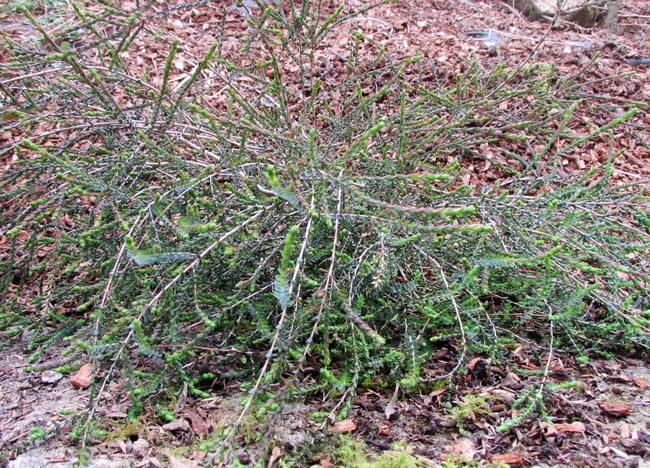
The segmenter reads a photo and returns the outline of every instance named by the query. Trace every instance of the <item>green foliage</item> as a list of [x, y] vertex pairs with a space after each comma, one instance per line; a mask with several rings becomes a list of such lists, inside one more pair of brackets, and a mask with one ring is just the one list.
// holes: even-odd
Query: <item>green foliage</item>
[[35, 427], [30, 427], [30, 432], [29, 430], [30, 438], [31, 442], [36, 442], [42, 439], [44, 439], [47, 433], [45, 429], [45, 428], [38, 426], [33, 426]]
[[295, 238], [299, 230], [298, 226], [293, 226], [289, 231], [282, 253], [282, 257], [279, 270], [276, 276], [274, 286], [274, 294], [280, 306], [285, 311], [291, 300], [291, 296], [289, 274], [289, 268], [291, 261], [291, 253]]
[[[583, 105], [579, 82], [542, 63], [501, 86], [510, 73], [501, 67], [486, 71], [478, 62], [466, 62], [459, 73], [442, 70], [415, 57], [397, 61], [380, 49], [374, 62], [362, 60], [358, 48], [373, 45], [369, 39], [354, 35], [343, 81], [331, 82], [314, 76], [315, 50], [328, 32], [355, 13], [342, 7], [328, 16], [306, 2], [289, 17], [272, 6], [247, 21], [256, 38], [233, 57], [222, 52], [223, 30], [179, 88], [170, 87], [178, 43], [169, 43], [155, 81], [150, 69], [137, 76], [123, 59], [137, 37], [154, 41], [152, 29], [133, 26], [159, 20], [147, 8], [126, 14], [107, 6], [101, 16], [75, 5], [78, 29], [91, 32], [99, 24], [109, 25], [115, 36], [93, 40], [94, 54], [64, 47], [41, 27], [42, 44], [13, 44], [14, 57], [1, 67], [16, 85], [0, 89], [0, 99], [11, 112], [8, 129], [23, 132], [23, 143], [2, 147], [17, 159], [0, 177], [0, 226], [12, 251], [0, 275], [0, 328], [12, 337], [30, 331], [33, 364], [53, 343], [67, 343], [66, 365], [91, 358], [112, 365], [100, 379], [124, 376], [132, 403], [132, 421], [170, 383], [201, 399], [213, 392], [206, 367], [251, 393], [243, 409], [272, 410], [284, 399], [318, 393], [352, 398], [358, 382], [417, 389], [425, 363], [437, 348], [450, 343], [460, 349], [459, 367], [469, 351], [495, 356], [516, 336], [543, 337], [553, 325], [557, 343], [583, 356], [648, 347], [648, 302], [649, 194], [646, 186], [609, 184], [616, 155], [586, 174], [570, 179], [557, 171], [562, 159], [594, 141], [606, 141], [614, 127], [627, 125], [637, 107], [624, 102], [603, 110], [601, 126], [578, 138], [569, 129]], [[503, 184], [468, 186], [464, 169], [470, 160], [484, 159], [488, 148]], [[521, 404], [523, 418], [539, 407], [541, 396], [532, 393]], [[506, 113], [498, 105], [518, 98], [530, 104]], [[314, 368], [317, 382], [300, 384], [304, 368]], [[46, 114], [49, 128], [57, 128], [56, 140], [40, 126]], [[43, 68], [66, 70], [54, 80]], [[515, 152], [501, 146], [503, 141], [519, 143]], [[90, 423], [74, 434], [87, 438]], [[299, 71], [285, 68], [288, 59]]]

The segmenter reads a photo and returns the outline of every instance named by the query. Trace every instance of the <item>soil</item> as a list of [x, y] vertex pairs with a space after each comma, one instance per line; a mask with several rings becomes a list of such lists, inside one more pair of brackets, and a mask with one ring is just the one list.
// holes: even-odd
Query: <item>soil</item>
[[[533, 359], [533, 350], [517, 348], [508, 367], [477, 357], [468, 364], [463, 375], [452, 384], [437, 390], [412, 392], [401, 390], [360, 388], [347, 419], [332, 426], [328, 433], [349, 431], [376, 455], [393, 449], [395, 443], [403, 443], [411, 454], [431, 467], [450, 457], [480, 461], [505, 462], [513, 466], [650, 466], [650, 366], [640, 359], [621, 358], [578, 364], [569, 357], [555, 353], [545, 382], [541, 376], [522, 376], [546, 368], [546, 363]], [[78, 413], [88, 406], [89, 391], [72, 387], [70, 375], [48, 384], [49, 372], [25, 372], [25, 338], [4, 349], [0, 364], [0, 399], [0, 438], [5, 464], [11, 467], [74, 466], [78, 459], [78, 445], [69, 439], [73, 421], [69, 415]], [[203, 400], [189, 400], [176, 414], [177, 419], [169, 424], [161, 424], [152, 410], [143, 420], [147, 423], [129, 427], [124, 423], [126, 414], [110, 396], [99, 414], [114, 431], [90, 450], [92, 467], [162, 466], [194, 466], [206, 461], [207, 453], [199, 449], [198, 442], [214, 430], [225, 427], [237, 417], [241, 395], [225, 393], [219, 397]], [[324, 404], [317, 402], [285, 405], [260, 443], [253, 442], [263, 423], [255, 420], [244, 426], [240, 442], [247, 447], [236, 454], [237, 458], [256, 465], [269, 456], [264, 447], [279, 447], [289, 466], [329, 466], [328, 447], [337, 442], [323, 438], [322, 421], [315, 418], [315, 412], [329, 412], [337, 400]], [[547, 387], [545, 406], [550, 424], [534, 409], [527, 422], [503, 433], [496, 428], [516, 415], [515, 400], [539, 389], [542, 383]], [[456, 353], [450, 349], [438, 353], [427, 365], [424, 373], [432, 379], [420, 387], [436, 386], [436, 376], [443, 375], [455, 365]], [[56, 363], [58, 350], [54, 349], [40, 361], [45, 366]], [[48, 433], [43, 439], [32, 441], [32, 428], [43, 428]], [[463, 415], [450, 408], [458, 408], [475, 408]], [[119, 382], [109, 392], [119, 395]]]
[[[402, 441], [413, 455], [434, 466], [450, 455], [482, 463], [506, 463], [515, 466], [650, 466], [650, 369], [647, 356], [638, 355], [580, 364], [568, 355], [554, 353], [548, 363], [548, 351], [531, 346], [512, 349], [507, 365], [476, 357], [465, 367], [464, 374], [447, 387], [436, 388], [437, 379], [455, 367], [456, 349], [442, 349], [427, 365], [425, 372], [430, 378], [417, 392], [382, 388], [360, 388], [348, 417], [348, 426], [333, 426], [335, 432], [350, 432], [375, 454], [393, 450], [393, 443]], [[593, 80], [584, 92], [603, 96], [603, 101], [650, 101], [650, 68], [644, 59], [650, 56], [650, 3], [640, 0], [622, 2], [616, 29], [585, 29], [563, 22], [549, 31], [547, 22], [528, 20], [500, 1], [405, 0], [379, 6], [336, 28], [320, 49], [332, 81], [343, 71], [349, 36], [360, 31], [395, 58], [422, 55], [425, 60], [454, 73], [464, 70], [467, 58], [476, 57], [487, 70], [502, 62], [513, 68], [524, 62], [544, 34], [547, 40], [536, 50], [534, 61], [552, 63], [564, 74], [577, 74], [598, 52], [601, 56], [590, 72]], [[80, 453], [70, 434], [74, 427], [73, 415], [87, 408], [91, 390], [72, 387], [69, 375], [59, 377], [52, 372], [25, 372], [31, 337], [24, 334], [15, 338], [0, 335], [0, 463], [13, 467], [72, 466]], [[91, 449], [92, 466], [192, 466], [208, 461], [198, 442], [233, 418], [239, 407], [236, 393], [205, 400], [187, 400], [170, 425], [159, 422], [152, 409], [140, 425], [125, 429], [124, 403], [119, 400], [122, 382], [114, 382], [99, 415], [113, 430]], [[246, 9], [224, 0], [192, 4], [153, 2], [153, 7], [163, 11], [145, 27], [161, 30], [164, 39], [179, 38], [180, 46], [171, 81], [178, 84], [211, 45], [222, 19], [222, 9], [229, 6], [223, 52], [234, 56], [248, 31], [244, 17], [253, 7], [245, 1]], [[334, 403], [286, 406], [260, 444], [235, 454], [239, 464], [260, 463], [262, 458], [302, 466], [333, 466], [323, 438], [322, 423], [312, 414], [330, 410]], [[639, 181], [650, 175], [650, 145], [640, 145], [632, 130], [622, 130], [616, 136], [616, 149], [629, 149], [617, 162], [614, 179]], [[134, 74], [139, 75], [146, 66], [159, 66], [167, 57], [158, 44], [137, 39], [129, 55]], [[27, 21], [11, 11], [0, 10], [0, 34], [17, 41], [33, 40], [39, 35]], [[598, 160], [599, 148], [590, 148], [564, 165], [567, 172], [583, 170]], [[547, 423], [536, 407], [516, 404], [522, 397], [534, 395], [544, 386]], [[62, 357], [53, 345], [35, 363], [44, 369]], [[498, 432], [497, 427], [529, 410], [526, 423]], [[633, 123], [646, 129], [650, 122], [648, 109], [635, 115]], [[474, 184], [485, 180], [484, 170], [468, 166]], [[0, 144], [20, 136], [14, 132], [0, 132]], [[280, 452], [265, 453], [264, 445], [280, 447]], [[247, 431], [254, 434], [261, 429], [252, 422]], [[352, 7], [359, 8], [365, 3], [347, 0]], [[0, 59], [5, 60], [8, 52], [0, 47]], [[377, 51], [369, 47], [362, 51], [370, 56]], [[316, 447], [312, 453], [300, 453], [309, 447]], [[453, 408], [474, 408], [463, 413]], [[39, 428], [45, 429], [45, 437], [39, 437]]]

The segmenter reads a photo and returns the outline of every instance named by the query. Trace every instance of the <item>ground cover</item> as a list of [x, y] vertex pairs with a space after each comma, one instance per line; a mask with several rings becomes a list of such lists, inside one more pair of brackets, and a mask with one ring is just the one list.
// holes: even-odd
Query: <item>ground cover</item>
[[[647, 458], [648, 214], [648, 127], [647, 12], [641, 4], [625, 5], [618, 31], [529, 22], [498, 2], [450, 2], [414, 3], [289, 5], [277, 10], [198, 2], [106, 5], [24, 4], [23, 15], [4, 9], [3, 98], [2, 259], [7, 266], [2, 280], [3, 382], [2, 438], [5, 461], [37, 445], [52, 450], [51, 463], [111, 457], [112, 463], [167, 464], [213, 463], [342, 466], [426, 466], [436, 464], [634, 464]], [[68, 377], [89, 362], [95, 374], [91, 389], [73, 390]]]

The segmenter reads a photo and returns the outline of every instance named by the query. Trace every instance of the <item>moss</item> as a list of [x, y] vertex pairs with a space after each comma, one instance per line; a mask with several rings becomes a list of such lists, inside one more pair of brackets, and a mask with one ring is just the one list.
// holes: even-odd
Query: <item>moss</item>
[[340, 444], [332, 454], [332, 462], [337, 466], [343, 466], [353, 468], [418, 468], [422, 467], [433, 466], [432, 462], [423, 458], [416, 457], [411, 454], [409, 448], [402, 443], [396, 443], [393, 450], [383, 453], [378, 457], [371, 453], [362, 442], [350, 436], [341, 436], [336, 440]]
[[143, 436], [146, 432], [146, 427], [143, 423], [138, 420], [127, 424], [119, 429], [109, 432], [106, 436], [105, 440], [109, 442], [112, 441], [123, 441], [127, 439], [135, 440]]

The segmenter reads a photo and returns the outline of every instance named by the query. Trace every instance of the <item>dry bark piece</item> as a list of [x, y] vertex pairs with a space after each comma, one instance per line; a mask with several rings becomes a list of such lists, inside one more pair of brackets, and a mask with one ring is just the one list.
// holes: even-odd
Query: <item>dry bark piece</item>
[[641, 389], [645, 389], [648, 388], [648, 384], [644, 379], [639, 377], [634, 379], [634, 383]]
[[629, 406], [623, 403], [609, 402], [598, 402], [598, 405], [602, 411], [609, 415], [626, 417], [630, 414], [630, 410]]
[[390, 434], [390, 430], [387, 426], [383, 426], [379, 429], [378, 434], [378, 435], [383, 436], [389, 436]]
[[346, 419], [336, 423], [330, 427], [329, 432], [334, 433], [338, 433], [343, 434], [353, 432], [356, 430], [357, 426], [355, 422], [351, 419]]
[[76, 388], [85, 389], [89, 387], [92, 381], [93, 374], [92, 369], [92, 364], [85, 364], [80, 367], [76, 374], [70, 379], [71, 385]]
[[473, 370], [477, 363], [481, 361], [484, 358], [480, 357], [478, 357], [471, 360], [466, 367], [466, 369]]
[[[620, 442], [621, 446], [625, 449], [628, 454], [640, 456], [644, 458], [648, 457], [650, 454], [650, 448], [648, 448], [648, 444], [636, 439], [621, 439]], [[640, 463], [639, 466], [643, 466]]]

